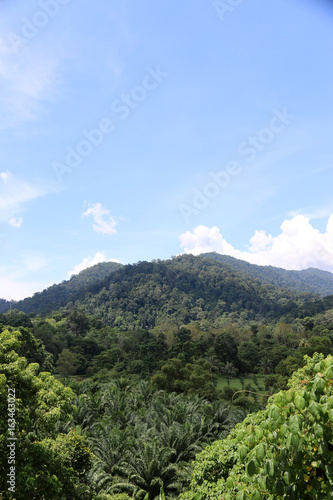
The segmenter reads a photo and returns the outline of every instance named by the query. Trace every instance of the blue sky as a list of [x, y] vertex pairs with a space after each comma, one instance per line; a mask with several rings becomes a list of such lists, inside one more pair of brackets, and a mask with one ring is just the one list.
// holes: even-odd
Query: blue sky
[[167, 258], [185, 252], [198, 253], [214, 249], [258, 264], [269, 264], [290, 269], [314, 267], [333, 271], [332, 127], [333, 105], [333, 67], [331, 60], [333, 45], [333, 8], [330, 2], [305, 0], [239, 0], [212, 1], [172, 0], [165, 2], [118, 0], [14, 0], [1, 2], [0, 39], [0, 298], [22, 298], [64, 279], [93, 263], [113, 259], [124, 263]]

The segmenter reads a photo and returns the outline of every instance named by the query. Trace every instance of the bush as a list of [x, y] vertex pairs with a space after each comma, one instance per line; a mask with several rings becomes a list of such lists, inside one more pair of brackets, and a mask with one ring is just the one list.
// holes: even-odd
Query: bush
[[236, 426], [224, 441], [217, 441], [200, 453], [195, 460], [190, 491], [179, 497], [184, 500], [198, 499], [214, 500], [218, 498], [242, 500], [247, 499], [267, 500], [287, 498], [291, 500], [297, 500], [305, 497], [310, 500], [320, 500], [333, 499], [333, 363], [333, 355], [324, 359], [322, 355], [317, 354], [312, 358], [305, 357], [306, 365], [292, 376], [288, 391], [282, 391], [271, 397], [266, 410], [250, 415], [240, 424]]

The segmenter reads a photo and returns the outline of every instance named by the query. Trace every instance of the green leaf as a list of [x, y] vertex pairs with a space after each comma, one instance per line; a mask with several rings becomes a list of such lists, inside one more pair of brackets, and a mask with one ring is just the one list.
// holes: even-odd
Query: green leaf
[[246, 457], [249, 450], [249, 448], [247, 446], [243, 445], [241, 447], [240, 445], [239, 451], [239, 455], [241, 460], [244, 460]]
[[325, 375], [327, 378], [332, 379], [333, 377], [333, 365], [332, 365], [326, 370]]
[[261, 442], [256, 448], [256, 457], [259, 462], [260, 462], [264, 459], [265, 455], [265, 448], [263, 444]]
[[333, 409], [331, 409], [328, 413], [329, 419], [332, 423], [333, 421]]
[[269, 411], [269, 418], [275, 420], [273, 421], [279, 420], [280, 416], [280, 411], [277, 405], [272, 405]]
[[254, 426], [251, 424], [250, 424], [246, 427], [246, 431], [248, 435], [249, 435], [253, 434], [254, 430]]
[[288, 471], [284, 473], [283, 478], [284, 481], [287, 486], [291, 484], [291, 479], [290, 474]]
[[294, 402], [296, 407], [300, 410], [304, 409], [306, 405], [306, 401], [305, 400], [302, 396], [298, 395], [295, 398]]
[[226, 482], [226, 484], [229, 489], [233, 488], [234, 484], [234, 480], [230, 477], [229, 476]]
[[275, 490], [276, 494], [282, 497], [284, 495], [285, 489], [284, 485], [282, 480], [278, 479], [275, 485]]
[[276, 469], [276, 464], [275, 460], [272, 459], [268, 461], [269, 463], [269, 469], [268, 474], [272, 479], [275, 475]]
[[321, 438], [322, 438], [324, 434], [324, 430], [322, 426], [318, 423], [315, 423], [313, 427], [314, 429], [315, 436], [320, 439]]
[[320, 412], [321, 412], [321, 408], [319, 404], [313, 401], [312, 401], [309, 406], [309, 410], [311, 414], [315, 417], [319, 416]]
[[247, 472], [250, 477], [252, 477], [256, 472], [256, 466], [254, 460], [252, 460], [248, 463], [247, 468]]
[[301, 429], [301, 417], [298, 415], [293, 415], [290, 419], [289, 424], [289, 428], [291, 433], [293, 434], [297, 434]]
[[324, 379], [318, 377], [315, 381], [315, 386], [316, 390], [320, 391], [322, 393], [326, 386], [326, 383]]
[[237, 440], [238, 442], [242, 442], [246, 433], [245, 434], [244, 430], [240, 430], [242, 431], [238, 432], [237, 436]]
[[293, 434], [291, 438], [291, 444], [293, 447], [293, 448], [297, 450], [299, 448], [300, 442], [300, 438], [298, 434]]
[[286, 390], [286, 401], [289, 403], [293, 401], [295, 396], [295, 391], [291, 389], [290, 388], [287, 392]]

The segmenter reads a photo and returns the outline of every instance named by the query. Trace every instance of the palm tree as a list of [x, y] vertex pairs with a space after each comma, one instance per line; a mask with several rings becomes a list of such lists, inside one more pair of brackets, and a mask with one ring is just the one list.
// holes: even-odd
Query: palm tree
[[270, 373], [272, 373], [273, 368], [273, 364], [271, 359], [268, 356], [264, 355], [261, 360], [259, 364], [259, 366], [263, 368], [263, 373], [264, 375]]
[[114, 482], [114, 478], [118, 471], [119, 466], [123, 459], [125, 453], [132, 449], [133, 443], [128, 430], [122, 430], [115, 427], [112, 429], [110, 422], [104, 420], [96, 423], [93, 434], [88, 439], [92, 451], [95, 455], [96, 459], [91, 472], [91, 480], [103, 491], [108, 491]]
[[226, 374], [228, 378], [228, 386], [230, 387], [231, 384], [231, 380], [232, 376], [236, 375], [238, 370], [237, 369], [234, 365], [234, 364], [230, 362], [226, 362], [223, 366], [222, 364], [222, 373]]
[[156, 438], [150, 442], [138, 441], [136, 453], [128, 453], [126, 458], [120, 467], [120, 473], [126, 480], [117, 482], [111, 487], [111, 491], [129, 491], [135, 498], [142, 499], [147, 496], [147, 500], [153, 500], [159, 496], [162, 487], [166, 495], [171, 496], [176, 496], [179, 491], [181, 485], [178, 476], [179, 465], [171, 462], [175, 452], [169, 448], [162, 447]]

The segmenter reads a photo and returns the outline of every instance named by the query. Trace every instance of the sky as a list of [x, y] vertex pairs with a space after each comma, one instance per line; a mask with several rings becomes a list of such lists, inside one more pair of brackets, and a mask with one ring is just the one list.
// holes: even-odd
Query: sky
[[66, 279], [94, 263], [114, 260], [123, 264], [155, 259], [166, 259], [178, 254], [215, 251], [259, 264], [298, 270], [313, 267], [333, 272], [332, 122], [333, 112], [333, 2], [321, 0], [189, 0], [161, 2], [150, 0], [1, 0], [0, 11], [0, 298], [18, 300]]

